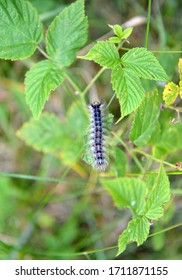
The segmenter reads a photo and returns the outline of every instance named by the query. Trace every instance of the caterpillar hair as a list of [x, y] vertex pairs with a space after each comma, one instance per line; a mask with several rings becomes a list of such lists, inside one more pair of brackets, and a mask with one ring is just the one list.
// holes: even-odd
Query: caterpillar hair
[[97, 169], [98, 171], [103, 172], [107, 171], [108, 167], [108, 164], [106, 152], [106, 130], [104, 126], [104, 118], [103, 107], [104, 105], [98, 101], [95, 101], [89, 105], [90, 115], [90, 121], [89, 140], [90, 152], [92, 156], [94, 162], [92, 163], [93, 167]]

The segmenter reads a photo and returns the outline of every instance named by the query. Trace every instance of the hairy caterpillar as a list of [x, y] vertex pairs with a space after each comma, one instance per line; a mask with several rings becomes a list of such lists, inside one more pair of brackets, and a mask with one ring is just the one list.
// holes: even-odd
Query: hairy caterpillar
[[93, 167], [102, 172], [103, 172], [107, 171], [108, 167], [108, 162], [105, 148], [106, 142], [106, 131], [104, 124], [103, 104], [98, 101], [95, 101], [89, 105], [90, 115], [90, 128], [89, 132], [88, 141], [89, 143], [91, 156], [93, 161], [92, 163]]

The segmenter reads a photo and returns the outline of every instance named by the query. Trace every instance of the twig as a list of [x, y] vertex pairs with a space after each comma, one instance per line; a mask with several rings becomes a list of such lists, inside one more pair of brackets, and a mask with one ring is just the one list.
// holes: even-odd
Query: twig
[[37, 45], [37, 49], [41, 52], [44, 57], [50, 60], [51, 60], [51, 59], [47, 53], [45, 52], [44, 51], [39, 45]]

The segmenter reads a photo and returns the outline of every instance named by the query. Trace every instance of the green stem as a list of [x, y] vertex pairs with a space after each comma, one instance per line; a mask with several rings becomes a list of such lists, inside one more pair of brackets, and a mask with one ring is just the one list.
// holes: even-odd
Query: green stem
[[81, 184], [85, 185], [85, 181], [77, 180], [62, 180], [62, 178], [45, 177], [41, 177], [37, 176], [24, 174], [14, 173], [0, 172], [0, 176], [5, 177], [14, 178], [18, 178], [24, 180], [40, 181], [44, 182], [50, 182], [59, 183], [60, 181], [65, 183], [72, 184]]
[[151, 0], [148, 0], [148, 9], [147, 24], [146, 30], [145, 41], [145, 45], [144, 45], [146, 49], [148, 47], [148, 43], [149, 33], [150, 24], [151, 10]]
[[115, 91], [111, 98], [108, 104], [107, 105], [106, 109], [109, 108], [109, 107], [113, 100], [116, 95], [116, 93]]
[[[141, 176], [141, 173], [126, 173], [126, 176], [129, 177], [136, 177]], [[182, 170], [181, 172], [166, 172], [167, 175], [172, 176], [181, 175], [182, 174]], [[158, 174], [158, 172], [148, 172], [144, 174], [147, 176], [157, 176]]]
[[153, 160], [164, 164], [173, 168], [177, 168], [176, 167], [175, 165], [165, 161], [158, 159], [153, 156], [142, 151], [138, 149], [134, 149], [133, 152], [138, 153], [143, 155], [147, 158], [149, 158]]
[[172, 189], [171, 192], [173, 195], [178, 196], [182, 196], [182, 189], [178, 188], [176, 189]]
[[[74, 253], [68, 253], [54, 254], [54, 256], [83, 256], [85, 255], [88, 259], [88, 255], [93, 254], [100, 252], [107, 251], [115, 249], [119, 248], [118, 247], [118, 245], [116, 245], [108, 247], [95, 250], [86, 251]], [[182, 226], [182, 222], [181, 222], [179, 223], [178, 223], [174, 225], [157, 232], [149, 235], [148, 238], [152, 237], [154, 236], [168, 231]], [[44, 256], [45, 255], [40, 252], [36, 254], [39, 255], [40, 257], [40, 255]], [[131, 243], [133, 242], [128, 242]], [[34, 253], [35, 255], [35, 252]], [[50, 257], [50, 254], [49, 255]]]
[[46, 21], [46, 20], [56, 16], [58, 14], [63, 10], [63, 6], [60, 6], [60, 7], [50, 11], [46, 12], [42, 14], [40, 14], [40, 17], [41, 21]]
[[64, 69], [64, 75], [68, 81], [76, 91], [80, 94], [81, 94], [81, 90], [78, 86], [69, 75]]
[[45, 52], [44, 51], [39, 45], [37, 45], [37, 49], [41, 52], [39, 53], [42, 53], [43, 56], [48, 59], [51, 60], [51, 59], [47, 53]]
[[165, 232], [173, 229], [178, 227], [182, 226], [182, 222], [181, 222], [179, 223], [178, 223], [174, 225], [164, 229], [155, 233], [149, 235], [148, 238], [154, 236]]
[[144, 169], [140, 162], [137, 158], [133, 153], [133, 151], [129, 149], [122, 139], [118, 137], [115, 133], [112, 132], [112, 133], [122, 145], [132, 157], [138, 167], [141, 171], [143, 173], [144, 173]]
[[178, 54], [182, 53], [182, 50], [175, 50], [177, 51], [173, 50], [175, 51], [161, 50], [150, 50], [151, 52], [156, 53], [167, 53], [174, 54]]
[[163, 106], [168, 109], [170, 109], [176, 111], [178, 114], [178, 112], [182, 112], [182, 107], [179, 107], [169, 106], [165, 104]]
[[[69, 82], [76, 91], [80, 94], [81, 92], [80, 88], [78, 86], [71, 78], [66, 71], [67, 70], [62, 69], [61, 67], [62, 72], [64, 70], [64, 75]], [[50, 60], [52, 60], [51, 57], [49, 57], [47, 53], [42, 50], [43, 49], [39, 46], [37, 46], [37, 48], [44, 56], [46, 58]]]
[[83, 98], [85, 95], [95, 82], [99, 77], [105, 70], [107, 68], [104, 67], [100, 69], [100, 70], [94, 77], [83, 91], [81, 94]]

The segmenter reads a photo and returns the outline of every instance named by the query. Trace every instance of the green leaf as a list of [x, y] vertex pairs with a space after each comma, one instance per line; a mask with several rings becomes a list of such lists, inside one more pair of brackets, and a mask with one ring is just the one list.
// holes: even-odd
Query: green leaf
[[113, 169], [117, 177], [120, 177], [125, 175], [126, 169], [126, 153], [121, 150], [120, 148], [116, 147], [114, 147], [114, 155], [115, 157]]
[[38, 17], [37, 12], [28, 1], [16, 0], [1, 0], [0, 3], [0, 58], [5, 59], [9, 59], [13, 60], [22, 59], [28, 57], [32, 55], [36, 49], [37, 44], [39, 44], [43, 37], [42, 25]]
[[46, 48], [48, 53], [51, 58], [57, 62], [62, 66], [68, 66], [73, 63], [76, 57], [77, 51], [86, 43], [87, 39], [87, 34], [88, 26], [87, 19], [84, 14], [84, 0], [78, 0], [62, 11], [54, 20], [49, 27], [47, 32], [46, 41]]
[[131, 34], [133, 30], [133, 28], [128, 28], [124, 30], [121, 35], [121, 39], [125, 39], [129, 37]]
[[75, 102], [70, 108], [67, 115], [67, 126], [66, 124], [67, 130], [73, 136], [74, 134], [74, 137], [78, 138], [78, 139], [83, 137], [88, 127], [89, 120], [88, 115], [87, 108], [83, 108], [83, 105]]
[[121, 109], [121, 113], [122, 117], [123, 117], [129, 114], [138, 108], [142, 101], [145, 93], [140, 80], [133, 72], [128, 69], [124, 68], [116, 67], [116, 68], [112, 70], [112, 75], [111, 79], [113, 90], [114, 90], [116, 91], [116, 95], [119, 100]]
[[182, 58], [179, 58], [178, 67], [179, 74], [180, 80], [181, 82], [182, 80]]
[[179, 95], [180, 93], [180, 97], [182, 100], [182, 80], [180, 80], [179, 84], [180, 90]]
[[70, 108], [68, 111], [67, 116], [67, 121], [65, 125], [66, 129], [66, 136], [65, 134], [64, 142], [61, 141], [61, 151], [60, 155], [66, 165], [71, 165], [74, 163], [80, 158], [82, 153], [83, 153], [84, 143], [84, 135], [86, 130], [88, 126], [88, 116], [86, 110], [88, 108], [84, 108], [82, 104], [78, 103], [74, 103]]
[[117, 37], [121, 38], [123, 31], [121, 26], [117, 24], [116, 25], [112, 26], [114, 25], [109, 25], [110, 28], [113, 29], [114, 32], [116, 36], [119, 36]]
[[26, 74], [25, 83], [25, 88], [26, 100], [35, 118], [38, 118], [43, 108], [45, 103], [47, 100], [51, 90], [55, 90], [57, 86], [61, 84], [64, 80], [64, 76], [63, 73], [56, 64], [51, 61], [47, 60], [45, 60], [35, 64]]
[[109, 41], [115, 43], [120, 43], [122, 39], [124, 39], [128, 38], [131, 34], [133, 30], [133, 28], [128, 28], [124, 30], [122, 28], [120, 25], [116, 24], [117, 25], [112, 26], [114, 25], [109, 25], [109, 27], [113, 29], [114, 33], [117, 37], [113, 37], [109, 38]]
[[[161, 132], [160, 139], [155, 139], [157, 140], [155, 144], [155, 146], [153, 146], [153, 154], [155, 157], [164, 159], [168, 154], [169, 152], [171, 153], [177, 150], [178, 149], [181, 142], [181, 140], [178, 129], [176, 124], [175, 127], [169, 127], [165, 129]], [[180, 129], [181, 131], [181, 128]]]
[[133, 211], [134, 215], [142, 215], [145, 207], [145, 198], [146, 188], [145, 183], [137, 179], [133, 178], [119, 178], [117, 179], [102, 179], [101, 181], [103, 185], [108, 191], [112, 197], [117, 206], [121, 208], [128, 207]]
[[179, 92], [181, 100], [182, 98], [182, 58], [180, 58], [178, 64], [179, 75], [180, 79], [179, 84], [180, 91]]
[[51, 114], [45, 113], [40, 116], [39, 120], [37, 120], [31, 119], [31, 120], [23, 125], [17, 132], [17, 136], [19, 137], [27, 143], [25, 144], [32, 146], [34, 149], [48, 153], [57, 152], [60, 150], [63, 145], [62, 141], [65, 137], [66, 132], [66, 128], [62, 125], [58, 118]]
[[83, 140], [84, 128], [86, 128], [88, 123], [88, 119], [84, 108], [79, 104], [74, 104], [69, 108], [67, 115], [67, 122], [65, 123], [61, 122], [57, 117], [51, 114], [46, 113], [42, 114], [38, 120], [31, 119], [31, 120], [23, 125], [17, 132], [17, 136], [26, 142], [26, 144], [30, 146], [39, 151], [52, 154], [62, 159], [65, 164], [70, 165], [74, 164], [80, 157], [83, 149]]
[[159, 173], [157, 177], [152, 186], [148, 186], [151, 190], [148, 196], [147, 202], [146, 205], [146, 211], [145, 216], [149, 219], [156, 219], [160, 218], [163, 214], [163, 206], [169, 201], [170, 197], [170, 184], [168, 178], [164, 169], [162, 165], [161, 165]]
[[152, 94], [148, 93], [142, 103], [137, 110], [135, 116], [131, 130], [130, 135], [130, 139], [135, 145], [140, 146], [145, 146], [149, 141], [151, 137], [153, 132], [157, 125], [157, 121], [159, 117], [160, 111], [160, 96], [159, 96], [157, 91], [154, 91]]
[[113, 68], [118, 65], [120, 64], [120, 60], [118, 51], [114, 43], [108, 42], [100, 41], [93, 47], [92, 47], [88, 53], [88, 54], [81, 58], [95, 61], [97, 63], [108, 68]]
[[161, 126], [159, 120], [158, 120], [156, 124], [156, 126], [151, 136], [150, 140], [148, 144], [149, 145], [154, 147], [155, 144], [160, 141], [161, 133]]
[[158, 80], [164, 80], [164, 81], [168, 80], [168, 77], [164, 70], [155, 57], [151, 52], [144, 48], [134, 48], [130, 50], [127, 53], [122, 56], [121, 61], [122, 65], [129, 69], [130, 69], [138, 76], [145, 79]]
[[118, 244], [119, 250], [118, 248], [118, 253], [117, 255], [121, 254], [126, 248], [126, 246], [128, 243], [136, 241], [138, 246], [142, 244], [147, 239], [149, 232], [150, 228], [150, 224], [148, 220], [145, 216], [142, 216], [135, 218], [129, 222], [128, 226], [127, 227], [119, 237]]
[[108, 39], [110, 43], [111, 42], [115, 44], [119, 44], [121, 41], [121, 39], [115, 36], [116, 37], [111, 37]]
[[175, 101], [177, 97], [180, 93], [180, 89], [179, 86], [178, 86], [174, 83], [173, 82], [169, 82], [165, 87], [163, 93], [163, 100], [164, 100], [166, 105], [170, 105], [175, 102]]

